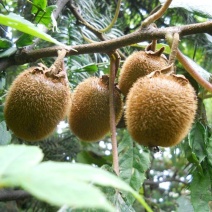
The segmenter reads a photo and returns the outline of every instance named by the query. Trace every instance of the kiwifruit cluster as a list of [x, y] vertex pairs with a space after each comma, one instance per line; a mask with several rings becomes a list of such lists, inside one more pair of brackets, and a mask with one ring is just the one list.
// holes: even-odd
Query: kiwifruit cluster
[[64, 118], [67, 113], [69, 107], [70, 99], [70, 91], [65, 71], [54, 70], [52, 74], [52, 70], [47, 68], [43, 66], [38, 66], [36, 67], [32, 67], [24, 71], [15, 79], [10, 88], [7, 95], [5, 103], [4, 112], [5, 120], [7, 125], [14, 133], [18, 137], [27, 141], [38, 141], [45, 138], [51, 134], [54, 130], [59, 122]]
[[[97, 141], [105, 136], [109, 132], [110, 128], [110, 123], [109, 118], [110, 120], [109, 105], [109, 78], [106, 74], [100, 78], [96, 77], [90, 77], [86, 79], [77, 86], [74, 91], [72, 97], [72, 104], [69, 115], [69, 123], [71, 131], [79, 138], [84, 141]], [[118, 90], [116, 88], [114, 94], [116, 122], [118, 122], [122, 114], [122, 103], [121, 96]]]
[[140, 77], [142, 77], [154, 71], [162, 69], [168, 66], [168, 62], [166, 58], [162, 53], [163, 53], [163, 48], [160, 49], [160, 50], [156, 52], [150, 51], [148, 50], [135, 52], [128, 57], [125, 61], [121, 69], [119, 79], [118, 85], [123, 95], [127, 96], [128, 93], [133, 84]]
[[195, 92], [193, 88], [185, 77], [181, 75], [176, 75], [172, 74], [173, 70], [173, 66], [169, 66], [167, 60], [162, 53], [164, 49], [160, 49], [158, 52], [148, 51], [142, 51], [136, 52], [129, 56], [124, 63], [120, 73], [118, 85], [122, 93], [126, 96], [125, 121], [127, 128], [133, 139], [140, 144], [151, 147], [161, 146], [168, 147], [178, 144], [188, 133], [194, 120], [197, 107], [197, 100]]

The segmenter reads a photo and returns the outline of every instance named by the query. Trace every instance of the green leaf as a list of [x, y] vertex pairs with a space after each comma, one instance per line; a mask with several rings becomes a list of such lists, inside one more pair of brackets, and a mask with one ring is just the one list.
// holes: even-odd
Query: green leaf
[[[208, 17], [212, 17], [212, 2], [210, 1], [204, 2], [206, 1], [195, 0], [189, 1], [191, 0], [174, 0], [173, 2], [172, 0], [170, 7], [168, 8], [183, 8], [191, 12], [195, 12], [204, 16]], [[160, 0], [161, 3], [164, 4], [165, 0]]]
[[75, 66], [74, 65], [71, 69], [71, 71], [78, 72], [83, 72], [96, 73], [94, 72], [98, 71], [98, 66], [96, 64], [92, 63], [87, 65], [86, 65], [79, 68]]
[[189, 212], [194, 212], [193, 206], [192, 206], [190, 198], [187, 196], [184, 195], [180, 196], [177, 200], [177, 204], [179, 207], [177, 208], [177, 212], [186, 212], [184, 211]]
[[34, 36], [27, 34], [23, 34], [23, 36], [22, 34], [16, 42], [16, 46], [20, 48], [21, 47], [28, 46], [26, 45], [31, 45], [33, 42]]
[[73, 164], [57, 162], [53, 162], [49, 161], [50, 162], [45, 162], [41, 163], [37, 169], [39, 169], [40, 173], [47, 171], [49, 172], [47, 173], [53, 173], [56, 175], [54, 176], [65, 175], [69, 180], [70, 178], [74, 179], [87, 182], [92, 182], [99, 185], [105, 186], [109, 186], [117, 188], [131, 192], [133, 191], [133, 189], [123, 181], [121, 180], [116, 176], [112, 174], [98, 168], [95, 168], [89, 165], [81, 164]]
[[99, 166], [103, 166], [102, 165], [107, 163], [107, 160], [104, 158], [108, 158], [106, 157], [110, 158], [110, 156], [105, 157], [101, 157], [93, 156], [94, 155], [90, 152], [85, 151], [81, 151], [81, 152], [77, 154], [77, 162], [87, 164], [95, 164]]
[[[133, 188], [137, 191], [139, 191], [145, 178], [145, 173], [148, 168], [149, 168], [150, 164], [150, 157], [149, 153], [144, 151], [140, 148], [137, 146], [134, 147], [134, 143], [129, 134], [128, 134], [126, 130], [122, 139], [120, 143], [118, 148], [119, 154], [120, 174], [120, 177], [126, 182]], [[133, 202], [134, 202], [135, 198], [128, 194], [127, 192], [126, 197], [126, 198], [130, 206]]]
[[204, 126], [199, 122], [197, 122], [197, 123], [193, 125], [191, 132], [190, 130], [189, 139], [189, 143], [191, 147], [192, 151], [196, 156], [198, 159], [199, 163], [200, 163], [204, 160], [207, 155], [206, 151], [205, 136], [205, 132], [206, 130]]
[[191, 191], [191, 201], [195, 211], [200, 212], [198, 211], [210, 212], [208, 203], [212, 200], [211, 183], [210, 175], [207, 169], [206, 168], [204, 175], [204, 176], [199, 175], [198, 172], [194, 172], [193, 177], [193, 178], [190, 189]]
[[1, 121], [3, 122], [0, 122], [0, 136], [1, 134], [0, 139], [0, 145], [6, 145], [10, 143], [11, 141], [11, 135], [9, 131], [8, 132], [7, 127], [5, 121]]
[[77, 207], [92, 207], [103, 208], [109, 211], [114, 211], [113, 209], [102, 194], [94, 185], [96, 184], [104, 186], [109, 186], [126, 191], [131, 192], [136, 198], [145, 208], [148, 212], [152, 211], [140, 195], [127, 184], [115, 175], [98, 168], [95, 168], [89, 165], [77, 164], [72, 164], [65, 162], [44, 162], [38, 165], [37, 165], [43, 157], [41, 150], [37, 147], [28, 147], [24, 145], [9, 145], [4, 147], [0, 147], [0, 156], [1, 154], [0, 163], [0, 186], [20, 186], [37, 197], [38, 198], [59, 206], [66, 205]]
[[208, 138], [207, 149], [206, 147], [208, 161], [211, 166], [212, 166], [212, 137]]
[[61, 178], [64, 180], [70, 180], [76, 182], [74, 181], [87, 182], [97, 184], [103, 186], [109, 186], [129, 192], [133, 194], [148, 211], [152, 211], [151, 210], [138, 193], [133, 190], [130, 186], [116, 176], [110, 173], [98, 168], [95, 168], [89, 165], [79, 164], [73, 164], [54, 162], [45, 162], [36, 167], [36, 168], [42, 177], [41, 173], [45, 173], [46, 172], [50, 175], [55, 179], [59, 179]]
[[34, 14], [38, 12], [40, 10], [41, 10], [45, 11], [47, 4], [47, 0], [33, 0], [33, 6], [31, 12]]
[[0, 49], [7, 49], [11, 47], [12, 46], [12, 42], [9, 40], [4, 38], [0, 38]]
[[0, 14], [0, 24], [4, 25], [9, 26], [23, 32], [50, 42], [54, 43], [58, 45], [64, 46], [66, 46], [55, 39], [53, 38], [49, 35], [43, 32], [37, 27], [33, 24], [22, 17], [13, 13], [8, 14], [10, 15], [6, 15]]
[[12, 56], [10, 55], [14, 54], [17, 50], [17, 48], [16, 47], [12, 47], [10, 48], [5, 51], [1, 53], [0, 54], [0, 58]]
[[[22, 173], [22, 178], [21, 185], [25, 190], [29, 192], [34, 196], [49, 203], [53, 205], [60, 206], [65, 205], [77, 208], [99, 208], [104, 209], [108, 211], [114, 212], [115, 210], [110, 204], [104, 196], [102, 192], [91, 184], [84, 182], [66, 175], [67, 172], [55, 173], [49, 172], [48, 168], [43, 172], [41, 172], [40, 166], [39, 166], [29, 172]], [[54, 164], [57, 170], [57, 166], [61, 166], [58, 164], [51, 163]]]
[[[1, 163], [0, 170], [0, 182], [3, 175], [4, 176], [11, 175], [16, 173], [20, 173], [27, 170], [32, 167], [36, 165], [42, 160], [43, 156], [42, 150], [35, 146], [18, 145], [10, 144], [12, 145], [4, 146], [0, 146], [0, 165]], [[17, 179], [14, 179], [15, 183], [16, 182], [15, 180]]]
[[56, 9], [56, 5], [50, 5], [52, 6], [48, 6], [45, 11], [40, 11], [38, 15], [37, 15], [35, 19], [36, 23], [44, 24], [47, 27], [52, 24], [52, 12]]

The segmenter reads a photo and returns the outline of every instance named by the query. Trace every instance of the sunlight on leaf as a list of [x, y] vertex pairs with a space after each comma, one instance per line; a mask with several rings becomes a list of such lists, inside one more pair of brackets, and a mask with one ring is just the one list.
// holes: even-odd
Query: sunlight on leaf
[[0, 180], [2, 175], [8, 175], [16, 173], [19, 173], [28, 169], [36, 165], [42, 160], [43, 156], [42, 150], [35, 146], [18, 145], [10, 144], [12, 145], [5, 146], [1, 146], [0, 149], [0, 165], [1, 163], [0, 170]]
[[[76, 179], [71, 177], [73, 173], [71, 173], [67, 170], [68, 171], [59, 170], [63, 172], [57, 173], [55, 171], [57, 170], [57, 166], [60, 166], [59, 163], [55, 165], [56, 170], [53, 172], [49, 171], [48, 167], [43, 173], [39, 166], [34, 169], [30, 172], [25, 173], [22, 175], [22, 179], [21, 186], [26, 190], [38, 198], [45, 201], [57, 206], [66, 205], [73, 207], [80, 208], [99, 208], [104, 209], [108, 211], [115, 211], [106, 199], [101, 191], [91, 184]], [[54, 163], [51, 164], [54, 165]]]
[[1, 165], [0, 170], [0, 186], [20, 186], [39, 199], [46, 201], [51, 204], [58, 205], [56, 206], [66, 205], [74, 207], [81, 207], [92, 208], [92, 207], [104, 209], [108, 211], [115, 211], [103, 194], [95, 185], [108, 186], [131, 192], [134, 196], [148, 212], [152, 211], [151, 210], [142, 197], [127, 184], [115, 175], [104, 170], [87, 165], [81, 164], [73, 164], [65, 162], [54, 162], [50, 161], [37, 164], [43, 159], [43, 154], [39, 148], [30, 146], [30, 147], [23, 145], [9, 145], [5, 147], [0, 147], [0, 153], [1, 157], [0, 160]]
[[37, 27], [33, 24], [22, 17], [13, 13], [8, 14], [10, 15], [6, 15], [0, 14], [0, 24], [4, 25], [9, 26], [25, 33], [29, 34], [47, 41], [50, 42], [54, 43], [58, 45], [64, 46], [66, 46], [55, 39], [53, 38], [49, 35], [43, 32]]

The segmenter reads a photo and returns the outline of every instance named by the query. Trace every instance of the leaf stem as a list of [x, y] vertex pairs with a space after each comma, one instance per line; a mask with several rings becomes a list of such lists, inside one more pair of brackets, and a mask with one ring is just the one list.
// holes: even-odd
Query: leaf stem
[[115, 110], [114, 91], [115, 88], [114, 83], [116, 74], [117, 66], [117, 55], [113, 53], [110, 56], [110, 67], [109, 86], [109, 99], [110, 117], [110, 127], [112, 146], [113, 164], [113, 168], [117, 175], [119, 175], [119, 167], [118, 152], [116, 134], [116, 127], [115, 114]]

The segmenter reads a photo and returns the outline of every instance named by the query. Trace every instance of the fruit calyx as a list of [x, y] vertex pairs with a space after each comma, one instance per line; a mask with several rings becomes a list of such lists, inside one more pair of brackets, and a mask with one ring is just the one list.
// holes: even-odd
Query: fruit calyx
[[162, 69], [159, 71], [155, 71], [147, 75], [148, 79], [149, 78], [157, 77], [162, 74], [166, 75], [171, 76], [180, 84], [183, 86], [187, 84], [188, 83], [189, 83], [188, 79], [186, 79], [184, 75], [178, 74], [174, 74], [172, 70], [173, 70], [173, 65], [171, 65], [166, 68]]
[[145, 53], [147, 54], [156, 56], [160, 57], [160, 56], [167, 60], [166, 56], [163, 54], [163, 53], [165, 49], [165, 47], [161, 47], [159, 50], [155, 51], [152, 50], [152, 43], [150, 43], [145, 49]]
[[58, 56], [54, 63], [52, 64], [50, 68], [46, 67], [43, 63], [38, 63], [38, 66], [33, 68], [30, 72], [33, 74], [44, 74], [46, 77], [51, 79], [51, 80], [63, 82], [65, 78], [66, 80], [67, 78], [67, 74], [64, 68], [64, 63], [63, 61], [66, 54], [66, 50], [64, 49], [60, 50], [58, 50]]

